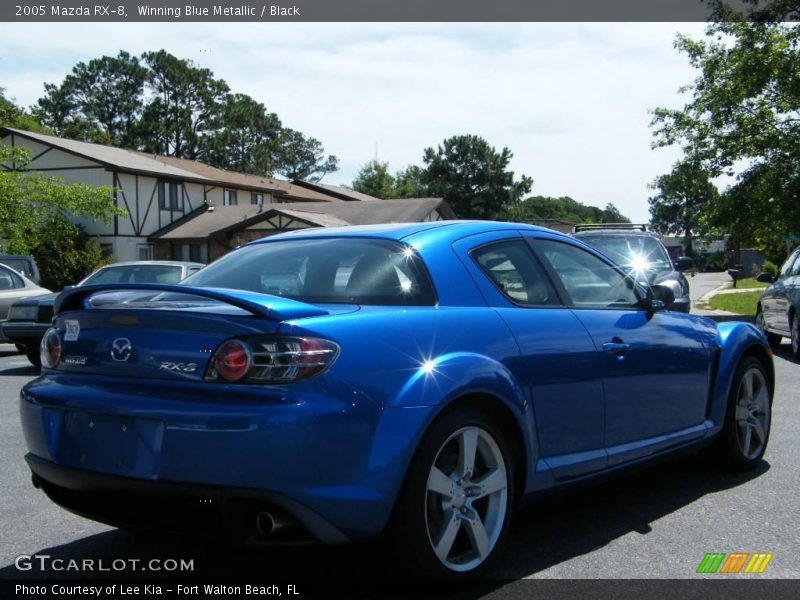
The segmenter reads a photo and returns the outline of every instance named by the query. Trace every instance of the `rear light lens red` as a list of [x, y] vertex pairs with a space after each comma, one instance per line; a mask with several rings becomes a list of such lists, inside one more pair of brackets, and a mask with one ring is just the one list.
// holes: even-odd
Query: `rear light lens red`
[[42, 339], [40, 346], [40, 357], [42, 365], [48, 368], [55, 368], [60, 362], [62, 346], [60, 337], [56, 328], [49, 328], [46, 332]]
[[330, 340], [308, 337], [293, 337], [259, 336], [244, 341], [236, 339], [227, 341], [215, 352], [205, 380], [230, 381], [243, 381], [249, 383], [290, 383], [308, 379], [322, 373], [332, 364], [339, 352], [339, 346]]
[[251, 357], [250, 350], [244, 342], [235, 339], [227, 341], [221, 345], [214, 355], [212, 361], [212, 369], [218, 376], [227, 381], [238, 381], [246, 376], [251, 365]]

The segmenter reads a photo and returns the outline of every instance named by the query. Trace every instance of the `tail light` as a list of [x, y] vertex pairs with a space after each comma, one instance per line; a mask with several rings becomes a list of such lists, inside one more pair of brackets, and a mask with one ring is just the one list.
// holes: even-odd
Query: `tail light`
[[248, 383], [289, 383], [308, 379], [323, 372], [332, 364], [339, 352], [339, 346], [330, 340], [308, 337], [256, 337], [245, 340], [228, 340], [219, 347], [213, 356], [205, 379], [213, 381], [242, 381]]
[[62, 348], [60, 336], [55, 328], [49, 328], [46, 332], [42, 339], [40, 346], [40, 357], [42, 365], [48, 368], [55, 368], [59, 363], [61, 356], [61, 352]]
[[237, 381], [243, 378], [247, 373], [251, 365], [250, 351], [244, 342], [235, 339], [224, 342], [219, 348], [212, 359], [212, 368], [219, 376], [228, 381]]

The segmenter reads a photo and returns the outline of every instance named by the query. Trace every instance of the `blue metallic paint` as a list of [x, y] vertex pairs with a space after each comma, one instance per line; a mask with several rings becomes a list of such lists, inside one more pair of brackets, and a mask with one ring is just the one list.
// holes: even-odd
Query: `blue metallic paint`
[[[516, 420], [528, 467], [521, 485], [525, 499], [562, 485], [570, 485], [707, 441], [721, 426], [734, 372], [742, 354], [756, 347], [768, 357], [766, 339], [752, 326], [739, 323], [716, 324], [701, 318], [663, 312], [514, 307], [483, 275], [466, 252], [492, 240], [524, 237], [557, 239], [599, 255], [578, 241], [534, 227], [474, 222], [300, 230], [261, 241], [347, 236], [397, 239], [417, 250], [430, 272], [439, 302], [434, 307], [320, 307], [251, 292], [164, 286], [134, 286], [195, 293], [233, 304], [255, 315], [208, 315], [175, 311], [118, 310], [113, 314], [138, 319], [138, 328], [113, 323], [81, 307], [90, 287], [62, 295], [55, 326], [63, 332], [65, 318], [80, 320], [83, 339], [65, 343], [64, 353], [83, 353], [90, 358], [88, 367], [74, 365], [48, 371], [24, 388], [20, 399], [23, 428], [31, 454], [59, 465], [127, 477], [270, 490], [302, 504], [353, 540], [376, 536], [386, 524], [416, 448], [429, 425], [445, 409], [466, 396], [480, 396], [501, 404]], [[211, 353], [226, 337], [275, 333], [329, 338], [342, 348], [332, 367], [319, 377], [294, 384], [272, 385], [207, 383], [200, 380]], [[112, 339], [128, 335], [140, 353], [131, 365], [114, 364], [103, 357]], [[623, 333], [632, 338], [633, 347], [624, 364], [602, 351], [602, 344]], [[196, 361], [201, 367], [193, 375], [155, 371], [164, 358]], [[715, 380], [710, 382], [712, 354], [721, 352]], [[81, 441], [89, 422], [103, 431]]]

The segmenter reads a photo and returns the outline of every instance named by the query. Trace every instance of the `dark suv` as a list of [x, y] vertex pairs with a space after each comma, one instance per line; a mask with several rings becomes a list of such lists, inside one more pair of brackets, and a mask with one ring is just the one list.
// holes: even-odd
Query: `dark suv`
[[686, 312], [690, 311], [689, 284], [682, 272], [694, 267], [694, 261], [687, 257], [681, 257], [674, 264], [657, 234], [648, 230], [647, 226], [642, 224], [590, 224], [575, 226], [571, 235], [576, 238], [592, 246], [628, 270], [641, 282], [648, 285], [660, 285], [668, 287], [672, 290], [675, 298], [670, 310]]
[[40, 273], [33, 257], [25, 255], [0, 254], [0, 263], [1, 263], [13, 269], [38, 285], [40, 284]]

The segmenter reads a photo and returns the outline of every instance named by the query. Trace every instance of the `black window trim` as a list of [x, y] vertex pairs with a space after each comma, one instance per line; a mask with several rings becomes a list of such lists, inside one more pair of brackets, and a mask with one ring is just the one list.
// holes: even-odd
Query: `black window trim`
[[[647, 293], [642, 297], [643, 288], [631, 276], [601, 254], [569, 242], [548, 237], [531, 236], [523, 234], [523, 238], [531, 250], [535, 254], [550, 278], [554, 280], [557, 291], [566, 301], [566, 306], [573, 310], [649, 311], [645, 304], [647, 297]], [[626, 280], [630, 281], [635, 294], [639, 301], [639, 305], [635, 307], [603, 306], [582, 306], [576, 305], [553, 268], [541, 254], [535, 242], [542, 240], [562, 244], [573, 247], [588, 253], [615, 270]]]

